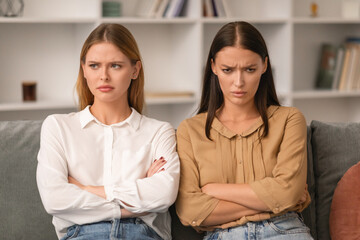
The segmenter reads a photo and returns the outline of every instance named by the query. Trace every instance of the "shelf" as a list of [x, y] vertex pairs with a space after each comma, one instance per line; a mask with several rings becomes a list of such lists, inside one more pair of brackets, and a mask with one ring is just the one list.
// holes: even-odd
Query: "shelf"
[[[15, 111], [34, 110], [57, 109], [72, 109], [77, 108], [75, 103], [68, 102], [64, 102], [58, 101], [60, 102], [35, 101], [37, 102], [20, 102], [4, 103], [0, 103], [0, 111]], [[144, 102], [148, 105], [160, 105], [173, 104], [177, 104], [196, 103], [196, 98], [194, 97], [147, 97]]]
[[360, 19], [353, 19], [335, 18], [309, 18], [305, 17], [303, 18], [294, 18], [293, 21], [294, 24], [360, 24]]
[[307, 91], [297, 91], [292, 94], [293, 100], [310, 99], [329, 98], [335, 98], [354, 97], [360, 97], [360, 91], [346, 91], [328, 90], [311, 90]]
[[203, 17], [202, 19], [201, 17], [201, 22], [209, 24], [214, 24], [223, 23], [223, 24], [235, 21], [246, 21], [255, 24], [284, 24], [288, 22], [288, 19], [278, 18], [267, 18], [262, 19], [256, 18], [238, 18], [240, 17], [234, 18], [226, 18], [208, 17]]
[[31, 17], [32, 18], [20, 17], [16, 17], [12, 18], [8, 17], [0, 17], [0, 23], [95, 23], [97, 20], [97, 18], [63, 18], [41, 17], [37, 18]]
[[196, 22], [198, 20], [191, 18], [149, 18], [129, 17], [115, 17], [117, 18], [109, 17], [104, 17], [100, 19], [100, 22], [105, 23], [122, 23], [143, 24], [191, 24]]
[[0, 103], [0, 111], [14, 111], [35, 110], [56, 109], [73, 109], [77, 108], [75, 104], [76, 103], [67, 102], [63, 102], [59, 101], [55, 102], [41, 101], [37, 101], [35, 102], [22, 102], [4, 103]]

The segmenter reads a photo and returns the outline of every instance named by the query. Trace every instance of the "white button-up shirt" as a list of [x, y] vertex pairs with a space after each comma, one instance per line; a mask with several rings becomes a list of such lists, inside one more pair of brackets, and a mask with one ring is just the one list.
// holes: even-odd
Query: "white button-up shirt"
[[[73, 225], [99, 222], [121, 217], [120, 206], [134, 213], [149, 212], [149, 214], [140, 218], [151, 227], [164, 239], [171, 239], [171, 233], [170, 216], [167, 209], [175, 200], [178, 192], [179, 172], [179, 162], [176, 150], [175, 132], [169, 123], [163, 122], [143, 116], [133, 109], [131, 115], [125, 120], [119, 123], [111, 125], [102, 124], [90, 113], [89, 106], [80, 112], [75, 113], [51, 115], [45, 119], [41, 132], [40, 150], [38, 155], [37, 182], [42, 201], [47, 212], [53, 216], [53, 223], [59, 238], [65, 234], [68, 227]], [[84, 185], [104, 186], [107, 200], [81, 189], [75, 185], [68, 183], [68, 176], [72, 176]], [[165, 170], [146, 178], [146, 174], [153, 161], [162, 157], [168, 162], [164, 165]]]

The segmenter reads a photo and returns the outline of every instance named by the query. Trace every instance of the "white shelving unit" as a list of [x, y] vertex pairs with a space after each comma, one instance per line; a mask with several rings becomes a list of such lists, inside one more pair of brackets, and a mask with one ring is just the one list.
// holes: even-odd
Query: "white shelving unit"
[[[26, 0], [23, 17], [11, 18], [0, 17], [0, 120], [29, 119], [38, 119], [52, 113], [76, 111], [76, 104], [74, 87], [78, 73], [80, 49], [86, 37], [98, 24], [111, 22], [123, 24], [134, 34], [142, 54], [145, 72], [145, 89], [150, 92], [192, 91], [195, 95], [191, 97], [179, 97], [147, 98], [145, 111], [147, 115], [170, 122], [177, 128], [180, 121], [194, 114], [201, 95], [201, 85], [204, 65], [212, 39], [221, 26], [230, 21], [247, 21], [255, 25], [263, 35], [267, 43], [274, 71], [276, 85], [282, 104], [299, 107], [309, 122], [314, 119], [326, 121], [360, 121], [360, 92], [318, 91], [313, 88], [318, 64], [321, 44], [325, 42], [340, 44], [347, 36], [360, 36], [360, 19], [342, 19], [341, 14], [341, 0], [317, 0], [319, 7], [319, 17], [310, 18], [310, 1], [296, 0], [228, 0], [232, 12], [230, 18], [210, 18], [202, 16], [202, 0], [188, 0], [185, 17], [177, 18], [140, 18], [135, 15], [138, 0], [112, 0], [121, 2], [123, 17], [113, 18], [101, 17], [102, 0]], [[21, 82], [26, 80], [37, 81], [38, 101], [34, 103], [21, 103]]]

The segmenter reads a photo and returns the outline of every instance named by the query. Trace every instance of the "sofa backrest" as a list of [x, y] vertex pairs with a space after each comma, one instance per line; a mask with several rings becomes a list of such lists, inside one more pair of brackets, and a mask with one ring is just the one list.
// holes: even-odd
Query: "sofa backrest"
[[5, 240], [51, 240], [57, 238], [52, 222], [51, 216], [46, 213], [41, 202], [36, 183], [36, 177], [37, 155], [39, 148], [39, 144], [41, 121], [10, 121], [8, 122], [0, 122], [0, 214], [0, 239]]

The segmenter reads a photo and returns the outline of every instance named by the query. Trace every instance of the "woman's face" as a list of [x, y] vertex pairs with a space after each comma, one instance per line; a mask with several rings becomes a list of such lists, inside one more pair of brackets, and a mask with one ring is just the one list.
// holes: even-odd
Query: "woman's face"
[[267, 57], [264, 62], [261, 57], [256, 52], [239, 47], [228, 46], [223, 48], [216, 54], [215, 58], [212, 62], [212, 71], [218, 77], [220, 86], [224, 96], [224, 104], [227, 105], [227, 104], [240, 106], [244, 106], [247, 104], [254, 104], [254, 98], [260, 82], [261, 75], [266, 71], [267, 65]]
[[85, 63], [82, 64], [83, 71], [89, 88], [94, 97], [94, 103], [98, 102], [111, 103], [119, 103], [125, 101], [127, 102], [127, 92], [133, 78], [134, 80], [138, 75], [142, 64], [138, 61], [134, 66], [128, 57], [122, 53], [118, 47], [111, 43], [103, 42], [91, 46], [86, 55], [85, 59]]

